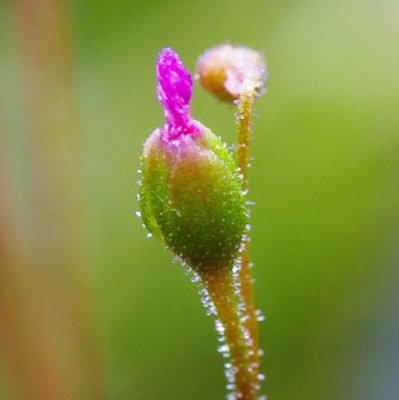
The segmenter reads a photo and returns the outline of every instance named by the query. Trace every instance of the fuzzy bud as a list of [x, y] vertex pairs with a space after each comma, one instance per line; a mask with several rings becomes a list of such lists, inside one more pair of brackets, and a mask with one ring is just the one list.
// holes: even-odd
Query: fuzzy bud
[[219, 45], [208, 50], [198, 59], [195, 77], [201, 84], [206, 89], [222, 100], [232, 102], [238, 99], [244, 90], [258, 90], [262, 88], [265, 78], [265, 67], [263, 59], [260, 53], [252, 49], [239, 46], [232, 46], [229, 44]]
[[200, 123], [192, 118], [189, 112], [189, 103], [192, 87], [191, 78], [176, 54], [170, 49], [164, 49], [159, 55], [157, 63], [158, 97], [164, 108], [166, 124], [152, 133], [145, 143], [142, 159], [142, 182], [140, 190], [140, 205], [142, 217], [147, 228], [153, 235], [162, 241], [182, 260], [198, 271], [231, 266], [240, 245], [246, 220], [244, 197], [242, 193], [236, 165], [230, 154], [218, 137]]

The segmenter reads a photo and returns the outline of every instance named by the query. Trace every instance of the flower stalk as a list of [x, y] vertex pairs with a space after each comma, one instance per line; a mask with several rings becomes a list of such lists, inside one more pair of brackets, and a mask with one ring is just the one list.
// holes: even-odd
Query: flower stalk
[[230, 271], [220, 270], [210, 273], [200, 273], [202, 280], [204, 286], [207, 290], [215, 308], [218, 319], [221, 325], [226, 346], [221, 346], [222, 355], [230, 359], [230, 363], [227, 363], [226, 370], [226, 377], [228, 381], [228, 388], [232, 388], [233, 392], [229, 395], [232, 399], [253, 400], [256, 389], [253, 383], [251, 370], [249, 367], [250, 360], [247, 345], [247, 339], [241, 323], [241, 318], [238, 312], [238, 300], [236, 296], [236, 288], [233, 275]]
[[[252, 282], [251, 266], [249, 254], [249, 238], [246, 231], [240, 250], [238, 261], [240, 266], [238, 276], [241, 289], [241, 297], [244, 305], [246, 317], [244, 321], [244, 325], [249, 335], [250, 339], [248, 345], [249, 348], [248, 353], [251, 366], [251, 379], [255, 387], [260, 387], [259, 372], [259, 367], [260, 363], [259, 356], [260, 352], [259, 343], [259, 337], [253, 287]], [[248, 181], [249, 159], [249, 149], [251, 130], [252, 107], [255, 95], [255, 90], [243, 91], [240, 95], [238, 104], [237, 127], [237, 143], [236, 161], [241, 174], [242, 189], [247, 199], [249, 186]], [[249, 217], [248, 201], [246, 202], [247, 210], [248, 219]]]

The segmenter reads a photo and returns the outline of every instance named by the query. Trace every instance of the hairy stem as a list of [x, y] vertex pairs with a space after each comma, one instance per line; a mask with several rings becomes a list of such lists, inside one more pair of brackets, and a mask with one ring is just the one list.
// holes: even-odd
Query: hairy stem
[[226, 373], [229, 383], [234, 383], [234, 399], [247, 400], [254, 400], [257, 388], [252, 384], [250, 362], [248, 355], [248, 340], [245, 336], [245, 332], [242, 327], [237, 298], [235, 294], [235, 288], [233, 275], [230, 270], [223, 268], [209, 272], [205, 271], [200, 273], [204, 287], [206, 288], [213, 303], [219, 319], [228, 348], [228, 353], [231, 363], [231, 368], [228, 368]]
[[250, 91], [244, 90], [239, 97], [238, 106], [237, 122], [238, 128], [237, 147], [236, 160], [242, 176], [242, 187], [244, 191], [248, 191], [248, 171], [249, 155], [250, 133], [251, 127], [250, 127], [252, 115], [252, 106], [255, 94], [253, 90]]
[[[248, 238], [245, 234], [239, 255], [239, 261], [240, 265], [239, 280], [241, 288], [241, 295], [245, 310], [244, 311], [245, 316], [244, 325], [249, 334], [250, 339], [248, 343], [248, 353], [250, 365], [251, 381], [254, 386], [259, 388], [259, 338], [252, 282], [253, 280], [251, 275], [248, 242]], [[236, 158], [239, 169], [242, 176], [242, 189], [244, 193], [248, 192], [249, 145], [251, 128], [252, 106], [255, 94], [255, 90], [243, 91], [239, 98], [237, 119], [238, 129], [238, 144]], [[247, 210], [248, 215], [249, 217], [249, 210]]]

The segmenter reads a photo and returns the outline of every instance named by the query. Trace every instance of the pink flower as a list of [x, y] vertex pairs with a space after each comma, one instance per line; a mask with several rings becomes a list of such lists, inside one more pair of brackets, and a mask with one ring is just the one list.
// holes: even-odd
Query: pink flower
[[180, 60], [178, 55], [170, 48], [163, 48], [157, 57], [156, 74], [158, 82], [157, 91], [157, 97], [163, 106], [166, 123], [161, 129], [161, 137], [164, 142], [168, 142], [182, 138], [183, 135], [191, 135], [194, 137], [200, 136], [200, 124], [191, 118], [189, 104], [192, 94], [192, 80], [190, 75]]

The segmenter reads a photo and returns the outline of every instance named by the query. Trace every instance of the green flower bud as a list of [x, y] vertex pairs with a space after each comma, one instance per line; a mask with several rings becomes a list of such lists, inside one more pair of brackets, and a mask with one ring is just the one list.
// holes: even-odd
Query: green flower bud
[[212, 132], [197, 121], [193, 120], [189, 112], [189, 105], [192, 89], [191, 77], [182, 64], [177, 55], [172, 49], [166, 48], [159, 55], [157, 62], [158, 97], [164, 108], [166, 124], [152, 133], [145, 143], [142, 159], [142, 176], [140, 192], [140, 205], [142, 218], [147, 229], [170, 248], [181, 261], [187, 263], [198, 272], [231, 266], [237, 254], [242, 238], [246, 221], [245, 200], [241, 190], [241, 184], [236, 165], [224, 144]]
[[241, 191], [241, 186], [235, 163], [223, 143], [208, 129], [197, 123], [198, 131], [195, 136], [191, 134], [182, 135], [178, 139], [165, 143], [162, 129], [156, 130], [145, 143], [142, 161], [142, 181], [140, 195], [140, 204], [142, 217], [147, 228], [153, 235], [162, 241], [182, 260], [196, 270], [228, 267], [233, 263], [240, 245], [246, 220], [245, 209], [245, 201]]

